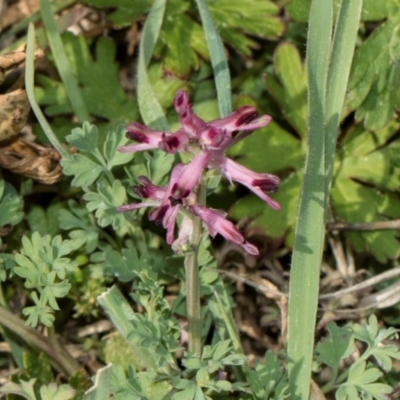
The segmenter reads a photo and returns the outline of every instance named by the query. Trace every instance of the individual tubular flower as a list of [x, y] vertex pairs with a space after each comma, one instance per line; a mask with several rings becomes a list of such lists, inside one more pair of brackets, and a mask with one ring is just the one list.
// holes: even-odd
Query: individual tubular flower
[[134, 187], [134, 191], [137, 195], [151, 201], [131, 204], [118, 207], [117, 210], [122, 212], [127, 211], [134, 210], [145, 207], [157, 207], [149, 213], [149, 219], [163, 226], [167, 231], [167, 243], [170, 244], [174, 241], [174, 230], [177, 216], [182, 205], [182, 201], [175, 199], [172, 195], [172, 189], [185, 166], [184, 164], [178, 164], [172, 169], [171, 178], [168, 187], [163, 187], [152, 184], [149, 179], [141, 175], [138, 179], [140, 184]]
[[267, 203], [274, 209], [279, 210], [280, 206], [277, 202], [270, 198], [266, 193], [272, 193], [277, 191], [280, 180], [276, 175], [265, 173], [260, 174], [248, 169], [228, 158], [224, 156], [216, 158], [215, 162], [222, 173], [230, 182], [235, 181], [240, 183], [245, 186]]
[[127, 125], [127, 132], [126, 137], [139, 143], [131, 145], [123, 146], [119, 147], [118, 150], [123, 153], [141, 151], [158, 148], [160, 142], [162, 141], [164, 133], [159, 131], [154, 131], [139, 123], [135, 122]]
[[203, 171], [209, 162], [212, 156], [209, 152], [201, 151], [195, 156], [189, 164], [187, 164], [182, 168], [180, 173], [173, 185], [171, 190], [172, 196], [176, 199], [181, 199], [187, 197], [198, 184], [201, 178]]
[[237, 230], [233, 223], [225, 218], [226, 213], [216, 210], [210, 209], [202, 205], [196, 204], [188, 206], [189, 211], [202, 219], [209, 233], [213, 237], [215, 237], [217, 233], [221, 234], [225, 239], [244, 248], [249, 254], [255, 255], [259, 255], [258, 249], [253, 245], [246, 241], [242, 234]]

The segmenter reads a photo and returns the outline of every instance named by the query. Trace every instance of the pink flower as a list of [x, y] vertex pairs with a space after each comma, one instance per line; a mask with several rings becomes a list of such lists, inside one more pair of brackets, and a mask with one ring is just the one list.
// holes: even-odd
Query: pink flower
[[221, 234], [225, 239], [244, 248], [249, 254], [255, 255], [259, 255], [258, 249], [253, 245], [247, 242], [242, 235], [236, 228], [233, 223], [225, 218], [226, 213], [216, 210], [210, 209], [202, 205], [194, 204], [196, 205], [189, 205], [188, 208], [192, 213], [202, 219], [209, 233], [213, 237], [215, 237], [217, 233]]
[[[238, 182], [245, 186], [273, 208], [279, 210], [279, 204], [267, 195], [277, 190], [280, 180], [277, 176], [266, 173], [257, 173], [246, 168], [225, 156], [225, 151], [240, 140], [252, 133], [255, 129], [266, 126], [272, 118], [267, 115], [258, 117], [256, 109], [251, 106], [245, 106], [232, 113], [228, 117], [207, 122], [198, 117], [193, 111], [189, 103], [188, 94], [184, 91], [180, 91], [175, 95], [174, 106], [179, 118], [180, 126], [176, 132], [171, 133], [152, 130], [139, 123], [132, 123], [127, 126], [127, 137], [138, 142], [132, 145], [122, 146], [118, 150], [122, 152], [133, 152], [154, 149], [158, 148], [169, 153], [183, 152], [191, 154], [192, 158], [188, 165], [178, 164], [173, 168], [170, 181], [167, 187], [154, 186], [146, 177], [139, 177], [139, 185], [134, 188], [135, 193], [150, 201], [137, 204], [132, 204], [119, 207], [119, 211], [133, 210], [148, 206], [156, 208], [149, 213], [149, 219], [162, 224], [167, 230], [167, 241], [170, 245], [174, 239], [174, 228], [177, 216], [182, 207], [186, 207], [191, 213], [200, 217], [204, 222], [212, 237], [219, 233], [228, 240], [243, 247], [248, 253], [256, 255], [258, 251], [253, 245], [249, 244], [231, 222], [227, 220], [219, 211], [207, 209], [205, 206], [196, 204], [196, 190], [205, 169], [218, 169], [231, 183]], [[174, 250], [181, 248], [191, 234], [191, 221], [186, 218], [178, 237], [174, 244]]]
[[152, 184], [146, 177], [142, 176], [138, 178], [140, 185], [134, 186], [134, 192], [139, 196], [146, 199], [151, 199], [148, 202], [136, 203], [118, 207], [117, 210], [122, 212], [127, 211], [134, 210], [145, 207], [157, 207], [149, 213], [149, 218], [150, 220], [162, 225], [167, 231], [167, 243], [170, 244], [174, 241], [174, 230], [177, 216], [183, 203], [179, 199], [175, 199], [172, 195], [172, 189], [176, 183], [176, 181], [182, 171], [186, 166], [183, 164], [177, 164], [172, 170], [170, 182], [167, 187], [163, 187]]

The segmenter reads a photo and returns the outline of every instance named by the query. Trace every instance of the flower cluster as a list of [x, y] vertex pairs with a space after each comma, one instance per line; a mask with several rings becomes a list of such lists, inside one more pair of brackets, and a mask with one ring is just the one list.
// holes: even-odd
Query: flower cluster
[[255, 129], [266, 126], [272, 118], [266, 115], [258, 117], [254, 107], [246, 106], [240, 108], [227, 117], [209, 122], [205, 122], [192, 111], [186, 91], [178, 91], [174, 101], [175, 109], [179, 117], [180, 127], [176, 132], [170, 133], [152, 130], [137, 122], [127, 125], [127, 137], [135, 141], [135, 144], [119, 147], [119, 152], [134, 152], [152, 149], [160, 149], [169, 153], [183, 152], [191, 155], [191, 162], [187, 164], [178, 164], [173, 168], [168, 186], [164, 187], [154, 185], [144, 176], [139, 176], [139, 184], [134, 189], [135, 193], [142, 198], [150, 200], [142, 203], [125, 205], [118, 208], [119, 211], [134, 210], [143, 207], [156, 207], [149, 214], [149, 219], [160, 223], [167, 231], [167, 241], [177, 252], [190, 239], [193, 225], [188, 215], [183, 218], [178, 237], [174, 242], [174, 230], [177, 216], [183, 207], [192, 214], [201, 218], [210, 235], [214, 237], [218, 232], [229, 241], [242, 246], [249, 254], [258, 255], [258, 249], [246, 241], [243, 236], [230, 221], [225, 219], [226, 214], [220, 211], [211, 209], [197, 203], [196, 190], [205, 169], [217, 169], [231, 182], [238, 182], [245, 186], [276, 210], [281, 207], [266, 194], [277, 190], [280, 180], [277, 176], [265, 173], [257, 173], [246, 168], [225, 156], [227, 149], [248, 135]]

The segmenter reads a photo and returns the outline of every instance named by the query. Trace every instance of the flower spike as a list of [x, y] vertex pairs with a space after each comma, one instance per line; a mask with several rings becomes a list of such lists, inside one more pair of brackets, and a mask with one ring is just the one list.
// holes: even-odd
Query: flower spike
[[215, 167], [231, 182], [239, 182], [253, 192], [274, 209], [279, 210], [281, 206], [267, 194], [277, 191], [280, 181], [279, 177], [266, 173], [257, 173], [248, 169], [225, 156], [227, 149], [250, 134], [256, 129], [267, 126], [272, 117], [266, 115], [258, 116], [256, 108], [252, 106], [243, 106], [225, 118], [205, 122], [193, 112], [186, 91], [177, 91], [174, 101], [174, 106], [181, 125], [176, 132], [165, 132], [155, 131], [137, 122], [127, 125], [127, 137], [135, 141], [135, 144], [123, 146], [117, 149], [122, 152], [134, 152], [159, 148], [168, 153], [184, 152], [192, 160], [187, 164], [177, 164], [172, 171], [170, 181], [166, 187], [154, 185], [145, 176], [138, 177], [139, 183], [133, 190], [139, 196], [150, 201], [137, 204], [132, 204], [119, 207], [119, 211], [135, 210], [144, 207], [155, 207], [149, 214], [149, 219], [163, 225], [167, 232], [167, 241], [176, 252], [185, 247], [185, 241], [189, 241], [193, 230], [193, 221], [185, 215], [177, 238], [174, 242], [174, 229], [178, 213], [184, 209], [202, 219], [211, 236], [221, 234], [225, 239], [242, 247], [250, 254], [258, 255], [257, 248], [245, 240], [243, 236], [235, 227], [233, 223], [225, 219], [225, 214], [219, 211], [210, 209], [196, 202], [196, 192], [204, 170]]

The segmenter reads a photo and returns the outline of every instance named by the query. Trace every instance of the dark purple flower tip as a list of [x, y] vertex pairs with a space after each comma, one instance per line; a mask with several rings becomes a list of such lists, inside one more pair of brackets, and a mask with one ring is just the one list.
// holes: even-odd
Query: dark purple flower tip
[[277, 176], [272, 175], [263, 179], [257, 179], [253, 180], [252, 185], [253, 186], [260, 188], [264, 193], [273, 193], [277, 191], [279, 186], [280, 180]]
[[127, 130], [126, 137], [132, 140], [134, 140], [138, 142], [144, 142], [144, 140], [147, 144], [151, 139], [156, 139], [160, 140], [163, 133], [164, 132], [156, 131], [152, 130], [145, 126], [137, 122], [134, 122], [127, 125]]
[[133, 132], [127, 132], [126, 137], [137, 142], [142, 143], [149, 143], [149, 139], [144, 133], [136, 131], [131, 131]]
[[180, 187], [178, 183], [175, 183], [172, 187], [171, 193], [172, 191], [172, 195], [171, 197], [177, 201], [178, 201], [184, 198], [188, 197], [192, 190], [186, 189], [184, 187]]
[[149, 212], [149, 220], [151, 221], [155, 221], [156, 224], [161, 225], [162, 225], [162, 221], [166, 213], [170, 207], [169, 203], [164, 205], [161, 205], [160, 207]]
[[164, 134], [162, 137], [162, 141], [160, 141], [158, 145], [160, 149], [166, 152], [174, 154], [178, 151], [185, 150], [188, 143], [189, 143], [190, 137], [186, 131], [180, 128], [178, 131], [172, 134], [168, 135]]
[[231, 139], [231, 135], [224, 130], [215, 128], [210, 126], [202, 132], [199, 141], [201, 145], [213, 150], [222, 149], [225, 144]]
[[148, 198], [154, 200], [162, 201], [165, 196], [166, 192], [166, 188], [161, 187], [153, 184], [151, 182], [147, 177], [143, 176], [138, 176], [138, 180], [140, 184], [133, 187], [133, 191], [141, 198]]
[[189, 100], [187, 92], [183, 90], [179, 90], [175, 95], [174, 104], [175, 109], [178, 114], [181, 114], [182, 110], [185, 110], [189, 105]]
[[254, 107], [250, 106], [241, 106], [236, 112], [237, 116], [238, 116], [236, 121], [235, 124], [238, 128], [249, 123], [255, 119], [257, 117], [258, 113], [256, 109]]
[[164, 151], [170, 153], [174, 153], [179, 149], [180, 143], [179, 139], [178, 138], [174, 136], [169, 136], [171, 137], [167, 137], [160, 142], [159, 144], [159, 148]]
[[140, 151], [152, 149], [157, 148], [160, 141], [162, 140], [163, 132], [154, 131], [139, 123], [134, 122], [128, 125], [126, 134], [127, 138], [131, 139], [139, 143], [136, 144], [118, 147], [118, 151], [124, 153]]
[[[181, 199], [177, 199], [172, 196], [171, 196], [168, 198], [172, 207], [173, 207], [177, 205], [182, 205], [182, 201]], [[190, 194], [189, 192], [188, 196]], [[187, 197], [186, 195], [185, 197]]]

